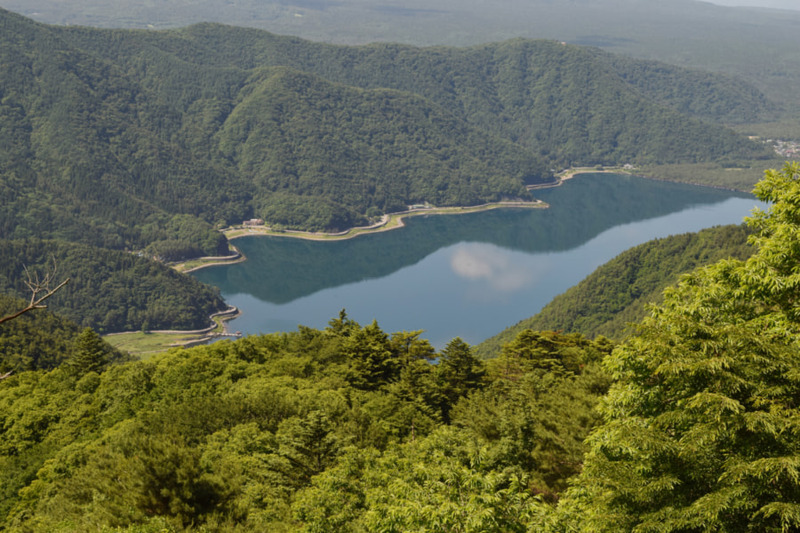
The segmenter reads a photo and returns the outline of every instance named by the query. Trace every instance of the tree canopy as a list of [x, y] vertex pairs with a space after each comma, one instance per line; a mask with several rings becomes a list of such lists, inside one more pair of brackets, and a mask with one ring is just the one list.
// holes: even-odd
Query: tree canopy
[[638, 333], [606, 359], [603, 365], [616, 381], [601, 405], [604, 422], [591, 436], [584, 470], [564, 508], [582, 531], [795, 531], [800, 525], [800, 426], [797, 411], [800, 394], [800, 322], [796, 304], [800, 239], [800, 166], [792, 163], [780, 171], [770, 170], [756, 188], [755, 195], [771, 204], [767, 212], [759, 211], [747, 221], [756, 232], [751, 239], [758, 251], [746, 260], [725, 260], [686, 275], [678, 285], [666, 291], [663, 302], [639, 326]]

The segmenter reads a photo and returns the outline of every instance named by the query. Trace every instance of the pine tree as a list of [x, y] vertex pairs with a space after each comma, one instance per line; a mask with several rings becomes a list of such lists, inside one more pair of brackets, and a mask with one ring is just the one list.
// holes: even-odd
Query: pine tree
[[486, 374], [485, 365], [473, 355], [470, 345], [457, 337], [450, 341], [442, 351], [440, 361], [437, 370], [437, 375], [440, 386], [441, 392], [446, 399], [446, 404], [444, 410], [445, 419], [448, 419], [449, 412], [453, 405], [462, 397], [484, 385], [484, 379]]
[[81, 376], [90, 372], [100, 372], [109, 360], [109, 352], [108, 347], [97, 333], [90, 328], [86, 328], [80, 333], [75, 342], [73, 353], [67, 364], [69, 369], [76, 374]]

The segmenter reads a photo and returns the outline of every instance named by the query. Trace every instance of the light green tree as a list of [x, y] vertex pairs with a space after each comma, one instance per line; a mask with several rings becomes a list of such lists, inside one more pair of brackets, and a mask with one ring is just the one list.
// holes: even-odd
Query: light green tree
[[743, 532], [798, 531], [800, 522], [800, 319], [800, 166], [795, 164], [769, 171], [754, 191], [759, 199], [772, 203], [767, 211], [758, 211], [747, 221], [758, 232], [751, 240], [759, 249], [748, 261], [723, 261], [684, 277], [677, 287], [666, 291], [664, 301], [640, 326], [637, 334], [604, 361], [616, 382], [601, 406], [605, 422], [589, 439], [590, 448], [582, 475], [559, 509], [557, 530], [648, 532]]

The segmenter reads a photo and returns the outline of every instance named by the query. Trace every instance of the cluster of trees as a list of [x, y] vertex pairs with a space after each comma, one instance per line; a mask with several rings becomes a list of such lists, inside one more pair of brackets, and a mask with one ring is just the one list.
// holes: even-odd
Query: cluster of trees
[[790, 532], [800, 527], [798, 399], [800, 395], [800, 321], [795, 303], [800, 242], [800, 164], [769, 172], [755, 193], [773, 206], [749, 220], [755, 252], [746, 259], [726, 259], [686, 274], [640, 324], [637, 333], [618, 345], [601, 336], [592, 341], [580, 334], [523, 330], [488, 361], [480, 361], [469, 346], [456, 338], [438, 353], [416, 332], [385, 333], [374, 323], [362, 327], [342, 313], [322, 331], [308, 328], [189, 349], [175, 349], [147, 360], [108, 365], [111, 358], [90, 330], [81, 334], [65, 363], [51, 371], [18, 372], [0, 381], [0, 523], [8, 530], [163, 532], [167, 531], [546, 531], [743, 531]]
[[210, 324], [209, 315], [227, 308], [217, 291], [189, 276], [182, 275], [165, 265], [130, 253], [59, 241], [26, 240], [12, 241], [0, 240], [0, 256], [6, 259], [0, 264], [0, 292], [26, 299], [29, 290], [25, 283], [25, 271], [44, 271], [57, 264], [59, 276], [70, 279], [70, 284], [48, 301], [50, 309], [83, 327], [90, 327], [101, 333], [165, 329], [202, 329]]
[[375, 323], [362, 327], [342, 314], [323, 331], [308, 329], [165, 353], [150, 359], [102, 368], [106, 357], [89, 357], [93, 350], [78, 350], [58, 369], [48, 372], [19, 372], [4, 380], [0, 389], [2, 410], [0, 522], [8, 529], [61, 531], [112, 528], [134, 531], [182, 530], [194, 527], [209, 530], [339, 531], [352, 529], [409, 531], [433, 519], [475, 521], [474, 532], [494, 523], [520, 528], [541, 497], [551, 501], [566, 488], [566, 479], [578, 471], [584, 449], [582, 442], [597, 419], [590, 411], [610, 383], [598, 363], [613, 347], [608, 341], [590, 341], [579, 335], [525, 332], [494, 361], [482, 364], [463, 341], [454, 338], [439, 354], [416, 332], [384, 333]]

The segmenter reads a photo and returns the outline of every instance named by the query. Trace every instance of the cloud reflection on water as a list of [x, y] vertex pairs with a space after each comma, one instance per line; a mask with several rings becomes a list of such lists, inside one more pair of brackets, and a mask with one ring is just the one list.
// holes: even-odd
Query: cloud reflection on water
[[534, 282], [534, 273], [524, 265], [514, 262], [513, 253], [492, 245], [471, 243], [459, 246], [454, 250], [449, 263], [454, 273], [463, 278], [474, 281], [485, 280], [495, 291], [508, 292], [516, 291], [529, 286]]

